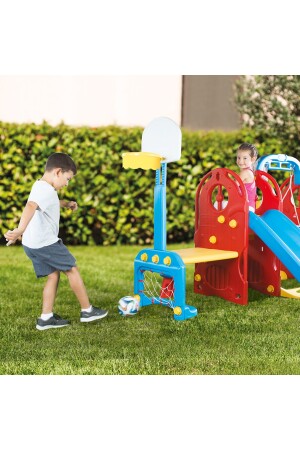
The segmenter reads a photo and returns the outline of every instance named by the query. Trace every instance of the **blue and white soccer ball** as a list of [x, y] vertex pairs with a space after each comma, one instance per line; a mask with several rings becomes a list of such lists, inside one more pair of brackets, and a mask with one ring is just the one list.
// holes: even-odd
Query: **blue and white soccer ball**
[[130, 316], [134, 315], [138, 312], [140, 307], [140, 303], [138, 299], [136, 297], [130, 296], [127, 296], [123, 297], [119, 300], [118, 305], [119, 314], [123, 316]]

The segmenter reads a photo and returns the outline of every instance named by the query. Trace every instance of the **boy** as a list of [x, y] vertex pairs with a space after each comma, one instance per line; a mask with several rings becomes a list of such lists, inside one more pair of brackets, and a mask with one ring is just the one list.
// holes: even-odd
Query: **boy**
[[81, 308], [80, 322], [88, 322], [101, 319], [107, 315], [108, 311], [97, 308], [90, 304], [86, 289], [76, 264], [76, 260], [58, 237], [59, 230], [60, 206], [77, 210], [77, 202], [59, 200], [57, 191], [66, 186], [77, 172], [76, 166], [71, 157], [63, 153], [54, 153], [48, 158], [43, 177], [34, 183], [26, 205], [23, 211], [18, 228], [8, 232], [4, 235], [9, 245], [13, 243], [21, 236], [25, 254], [31, 259], [37, 278], [48, 276], [43, 292], [43, 299], [42, 314], [37, 320], [36, 329], [43, 330], [68, 326], [70, 322], [53, 313], [53, 309], [61, 271], [68, 277], [70, 285], [80, 304]]

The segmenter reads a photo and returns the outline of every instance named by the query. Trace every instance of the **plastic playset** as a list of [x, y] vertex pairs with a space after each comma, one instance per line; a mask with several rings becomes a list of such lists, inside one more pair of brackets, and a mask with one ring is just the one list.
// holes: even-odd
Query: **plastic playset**
[[[179, 161], [181, 154], [181, 131], [177, 124], [167, 117], [161, 117], [153, 120], [145, 129], [142, 138], [142, 152], [123, 153], [123, 167], [135, 169], [151, 169], [156, 171], [154, 193], [154, 248], [145, 248], [138, 253], [134, 262], [134, 296], [140, 300], [140, 307], [155, 304], [160, 304], [172, 308], [175, 320], [184, 320], [197, 316], [197, 309], [193, 306], [186, 304], [186, 264], [194, 264], [194, 291], [202, 295], [215, 296], [243, 305], [248, 304], [248, 287], [269, 295], [290, 297], [300, 299], [300, 288], [286, 289], [281, 288], [281, 279], [296, 278], [300, 283], [300, 229], [299, 225], [300, 205], [300, 163], [296, 159], [282, 154], [265, 156], [258, 160], [255, 176], [259, 197], [255, 213], [249, 211], [245, 187], [239, 176], [230, 169], [216, 168], [204, 176], [197, 188], [195, 202], [195, 219], [194, 248], [185, 248], [171, 251], [167, 250], [166, 233], [166, 197], [167, 163]], [[290, 172], [290, 178], [283, 183], [281, 187], [269, 173], [272, 169]]]

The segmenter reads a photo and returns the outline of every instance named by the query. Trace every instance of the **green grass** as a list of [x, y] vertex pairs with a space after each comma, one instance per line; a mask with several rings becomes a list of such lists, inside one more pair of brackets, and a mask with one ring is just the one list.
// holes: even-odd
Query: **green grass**
[[[36, 280], [31, 264], [20, 247], [0, 247], [0, 374], [161, 374], [300, 374], [300, 368], [300, 301], [295, 299], [267, 298], [255, 291], [249, 291], [250, 298], [248, 307], [239, 306], [218, 298], [200, 296], [193, 293], [193, 266], [187, 266], [187, 303], [197, 307], [198, 317], [182, 322], [174, 321], [171, 309], [157, 305], [143, 308], [135, 317], [123, 318], [118, 314], [117, 304], [119, 297], [133, 293], [133, 261], [139, 247], [69, 247], [76, 258], [92, 302], [97, 306], [109, 309], [108, 317], [98, 322], [83, 325], [79, 321], [80, 307], [68, 284], [66, 277], [62, 276], [56, 303], [56, 312], [72, 321], [72, 326], [40, 332], [35, 329], [35, 321], [40, 313], [42, 291], [45, 280]], [[290, 287], [297, 286], [294, 280], [287, 280], [285, 286]]]

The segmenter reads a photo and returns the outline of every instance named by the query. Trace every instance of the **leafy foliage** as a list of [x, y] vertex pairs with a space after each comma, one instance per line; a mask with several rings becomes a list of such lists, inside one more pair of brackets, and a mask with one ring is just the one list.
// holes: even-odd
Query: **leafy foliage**
[[[140, 170], [125, 170], [122, 166], [122, 152], [141, 150], [142, 128], [125, 128], [112, 126], [95, 128], [83, 127], [71, 127], [64, 124], [54, 127], [46, 123], [40, 125], [32, 124], [9, 124], [0, 122], [0, 234], [17, 226], [23, 209], [34, 181], [42, 176], [47, 158], [54, 152], [65, 152], [73, 158], [78, 167], [78, 172], [67, 188], [59, 194], [61, 198], [78, 201], [79, 209], [75, 212], [62, 209], [60, 235], [66, 244], [97, 244], [101, 245], [130, 244], [150, 245], [153, 240], [153, 191], [156, 172]], [[261, 136], [253, 130], [244, 129], [240, 131], [228, 133], [216, 132], [190, 132], [183, 129], [182, 144], [182, 156], [180, 162], [168, 164], [167, 195], [167, 227], [169, 243], [192, 241], [194, 232], [194, 196], [200, 180], [207, 172], [216, 167], [224, 166], [236, 170], [234, 149], [242, 142], [251, 142], [256, 144], [261, 154], [282, 153], [282, 142], [272, 137]], [[5, 244], [4, 238], [0, 238], [0, 243]]]
[[259, 133], [264, 133], [284, 141], [291, 148], [299, 151], [300, 111], [300, 99], [299, 95], [300, 87], [300, 75], [258, 75], [254, 76], [241, 76], [236, 83], [236, 92], [235, 99], [241, 118], [243, 125], [254, 129]]

